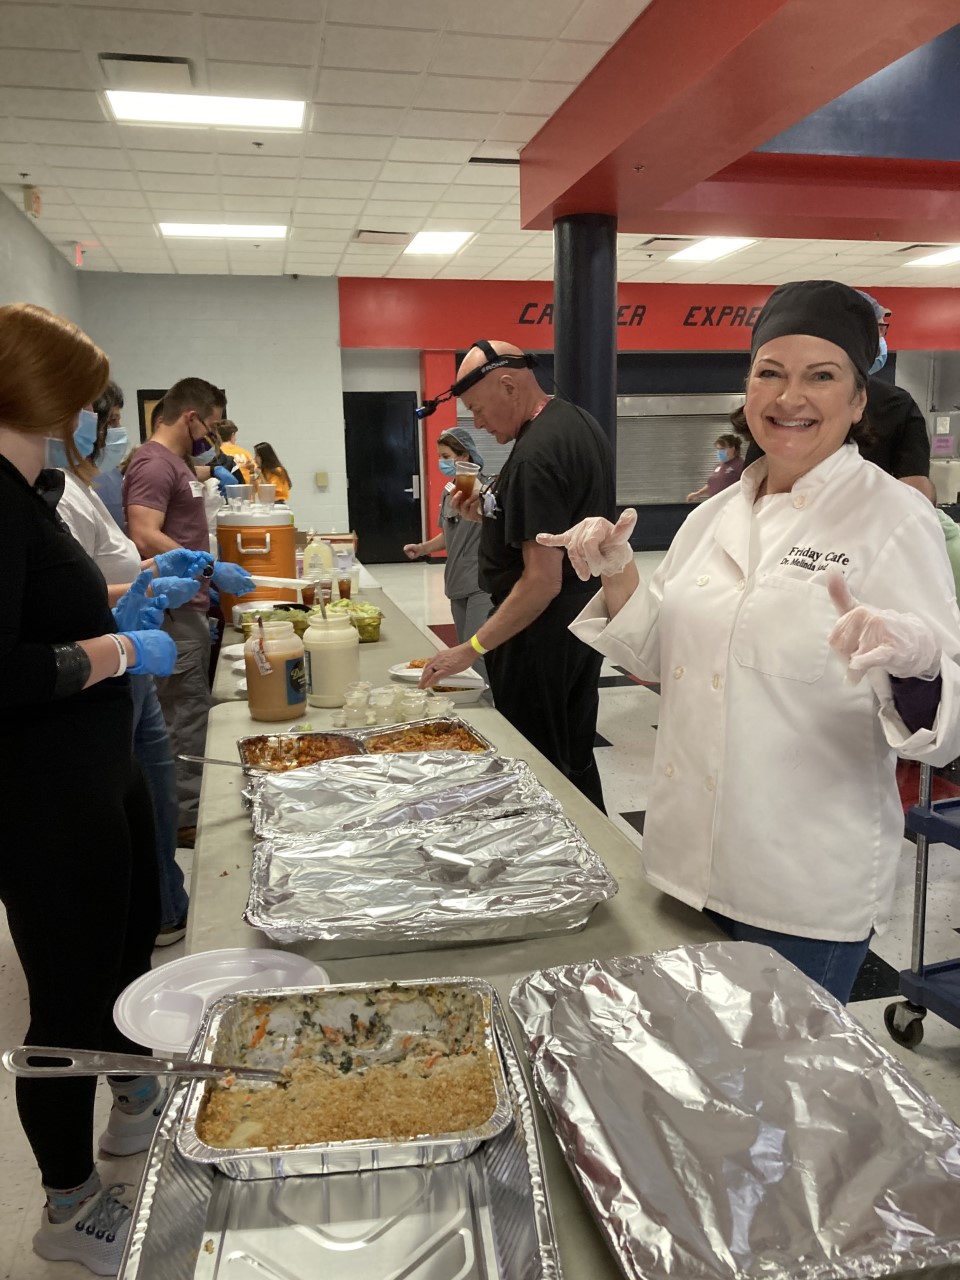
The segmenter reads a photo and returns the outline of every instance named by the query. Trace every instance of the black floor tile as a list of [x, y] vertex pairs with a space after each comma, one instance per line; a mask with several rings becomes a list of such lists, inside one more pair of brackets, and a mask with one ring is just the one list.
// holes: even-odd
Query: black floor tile
[[595, 735], [594, 748], [603, 747], [608, 747], [613, 746], [611, 742], [598, 732], [596, 732]]
[[855, 982], [850, 998], [850, 1003], [862, 1000], [872, 999], [897, 995], [899, 991], [899, 972], [881, 958], [871, 951], [867, 956]]
[[646, 811], [633, 811], [621, 813], [620, 816], [633, 827], [642, 835], [643, 833]]

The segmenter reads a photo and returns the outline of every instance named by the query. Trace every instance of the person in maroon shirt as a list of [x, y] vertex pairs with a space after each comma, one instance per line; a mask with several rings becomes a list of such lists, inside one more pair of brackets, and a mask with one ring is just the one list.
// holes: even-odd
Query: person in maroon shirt
[[711, 497], [738, 481], [746, 464], [740, 455], [741, 441], [739, 437], [733, 434], [723, 434], [714, 442], [717, 453], [718, 464], [705, 483], [700, 489], [687, 495], [687, 502], [695, 502], [707, 497]]

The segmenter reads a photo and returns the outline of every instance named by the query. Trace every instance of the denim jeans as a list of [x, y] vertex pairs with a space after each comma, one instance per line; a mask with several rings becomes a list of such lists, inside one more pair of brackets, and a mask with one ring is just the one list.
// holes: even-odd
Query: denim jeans
[[865, 958], [873, 931], [863, 941], [845, 942], [806, 938], [753, 926], [733, 920], [705, 907], [704, 913], [734, 940], [752, 942], [769, 946], [842, 1003], [847, 1003], [858, 973]]
[[134, 706], [134, 728], [133, 751], [145, 777], [153, 808], [160, 887], [161, 909], [161, 928], [169, 928], [179, 923], [186, 915], [189, 900], [185, 890], [183, 873], [175, 859], [177, 839], [177, 801], [175, 768], [167, 729], [152, 677], [147, 675], [130, 676]]

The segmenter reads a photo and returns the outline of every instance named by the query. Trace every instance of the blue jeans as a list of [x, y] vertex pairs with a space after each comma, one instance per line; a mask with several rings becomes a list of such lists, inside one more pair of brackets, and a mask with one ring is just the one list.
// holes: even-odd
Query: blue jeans
[[161, 905], [161, 928], [169, 928], [179, 923], [186, 915], [189, 900], [185, 890], [183, 872], [175, 861], [178, 811], [175, 768], [167, 729], [152, 676], [130, 676], [134, 706], [133, 752], [142, 769], [152, 803], [155, 829]]
[[806, 938], [754, 926], [733, 920], [706, 907], [703, 912], [735, 941], [744, 941], [766, 945], [776, 951], [843, 1004], [847, 1003], [858, 973], [865, 958], [873, 931], [863, 941], [845, 942]]

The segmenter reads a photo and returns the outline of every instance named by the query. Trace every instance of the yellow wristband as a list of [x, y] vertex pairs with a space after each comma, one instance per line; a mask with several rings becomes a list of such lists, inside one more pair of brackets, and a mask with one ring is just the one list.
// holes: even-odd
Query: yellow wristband
[[471, 646], [477, 654], [482, 656], [488, 652], [488, 649], [483, 646], [480, 642], [476, 633], [471, 638], [469, 642]]

